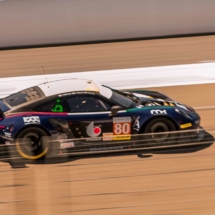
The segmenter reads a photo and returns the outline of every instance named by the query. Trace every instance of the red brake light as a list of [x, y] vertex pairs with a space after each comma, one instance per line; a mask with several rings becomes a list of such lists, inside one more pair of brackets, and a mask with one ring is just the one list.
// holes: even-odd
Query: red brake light
[[0, 130], [2, 130], [6, 128], [6, 126], [0, 126]]

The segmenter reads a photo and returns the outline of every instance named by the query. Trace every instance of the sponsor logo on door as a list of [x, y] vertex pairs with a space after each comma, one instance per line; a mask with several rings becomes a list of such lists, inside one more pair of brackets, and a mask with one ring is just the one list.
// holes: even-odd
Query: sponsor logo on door
[[89, 137], [96, 137], [100, 135], [102, 131], [100, 127], [98, 126], [94, 126], [94, 122], [91, 122], [87, 127], [87, 128], [86, 132]]

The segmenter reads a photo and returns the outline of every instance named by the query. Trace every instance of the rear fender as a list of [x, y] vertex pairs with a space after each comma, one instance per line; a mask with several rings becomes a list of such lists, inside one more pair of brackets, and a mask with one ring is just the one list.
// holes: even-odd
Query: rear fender
[[16, 139], [19, 134], [24, 130], [31, 127], [35, 127], [39, 128], [43, 130], [47, 133], [47, 136], [51, 136], [50, 132], [44, 127], [40, 125], [33, 124], [31, 125], [27, 125], [23, 127], [23, 128], [18, 131], [14, 138]]

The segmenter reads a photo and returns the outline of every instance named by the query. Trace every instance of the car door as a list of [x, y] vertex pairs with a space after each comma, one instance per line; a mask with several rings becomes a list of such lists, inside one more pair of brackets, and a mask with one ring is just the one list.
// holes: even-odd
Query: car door
[[69, 126], [71, 130], [72, 134], [75, 138], [89, 138], [93, 140], [116, 140], [124, 138], [119, 136], [123, 134], [131, 135], [131, 126], [132, 122], [131, 118], [125, 110], [118, 111], [117, 116], [111, 116], [111, 108], [116, 105], [116, 104], [96, 93], [81, 92], [65, 98], [68, 104], [69, 110], [68, 114]]
[[35, 104], [33, 104], [33, 111], [38, 113], [39, 119], [40, 117], [41, 126], [42, 126], [47, 130], [48, 130], [51, 135], [57, 137], [55, 138], [63, 139], [69, 137], [71, 132], [70, 131], [68, 124], [68, 108], [67, 103], [66, 103], [64, 98], [56, 96], [48, 99], [45, 100], [47, 101], [40, 101]]

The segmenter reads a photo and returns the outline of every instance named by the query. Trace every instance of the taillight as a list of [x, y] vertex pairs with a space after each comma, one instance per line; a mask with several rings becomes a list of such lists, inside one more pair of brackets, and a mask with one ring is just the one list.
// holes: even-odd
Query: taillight
[[5, 117], [4, 113], [0, 107], [0, 118], [2, 121]]
[[4, 130], [6, 127], [7, 126], [0, 126], [0, 130]]

